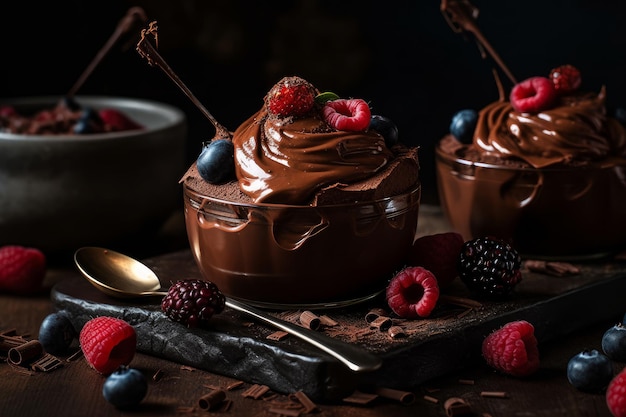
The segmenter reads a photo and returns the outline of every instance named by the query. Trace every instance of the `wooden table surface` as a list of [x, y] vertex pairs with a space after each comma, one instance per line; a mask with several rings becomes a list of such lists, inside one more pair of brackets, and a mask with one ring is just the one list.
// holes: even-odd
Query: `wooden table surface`
[[[242, 395], [251, 384], [245, 383], [239, 387], [225, 391], [230, 408], [207, 411], [198, 406], [198, 399], [216, 387], [226, 388], [238, 380], [191, 368], [166, 360], [138, 353], [130, 364], [148, 376], [149, 386], [147, 395], [138, 407], [132, 410], [120, 411], [105, 401], [102, 395], [102, 388], [105, 378], [90, 368], [82, 356], [63, 362], [60, 368], [47, 372], [29, 372], [5, 362], [0, 364], [0, 417], [71, 416], [83, 417], [144, 415], [149, 416], [198, 416], [207, 414], [242, 417], [281, 416], [272, 409], [286, 407], [293, 403], [293, 396], [269, 392], [263, 398], [255, 399]], [[452, 397], [463, 398], [471, 407], [472, 415], [484, 417], [525, 416], [611, 417], [603, 395], [580, 392], [568, 383], [566, 375], [567, 361], [583, 349], [600, 349], [602, 333], [622, 317], [609, 321], [600, 322], [539, 346], [542, 367], [535, 375], [522, 379], [498, 374], [481, 362], [470, 365], [464, 370], [428, 381], [411, 391], [415, 401], [405, 404], [380, 396], [371, 402], [362, 405], [345, 402], [318, 405], [312, 415], [329, 417], [446, 416], [443, 402]], [[29, 339], [36, 339], [40, 324], [45, 316], [54, 310], [48, 292], [71, 265], [50, 267], [45, 282], [45, 290], [41, 295], [27, 297], [0, 294], [0, 332], [11, 329]], [[481, 397], [481, 392], [500, 392], [506, 394], [506, 398]], [[429, 227], [440, 227], [432, 223], [422, 226], [421, 233], [430, 233]], [[615, 372], [620, 371], [624, 365], [615, 363]], [[588, 305], [580, 308], [601, 308]], [[157, 372], [160, 378], [152, 378]]]

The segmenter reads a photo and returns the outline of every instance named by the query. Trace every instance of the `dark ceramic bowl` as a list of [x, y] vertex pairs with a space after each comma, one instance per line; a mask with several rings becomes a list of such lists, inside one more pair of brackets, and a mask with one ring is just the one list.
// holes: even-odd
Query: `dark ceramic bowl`
[[[181, 111], [166, 104], [131, 98], [77, 96], [76, 101], [84, 107], [117, 109], [145, 127], [140, 130], [79, 135], [28, 135], [0, 133], [0, 245], [16, 244], [36, 247], [48, 251], [70, 251], [84, 245], [107, 245], [135, 237], [139, 234], [158, 228], [180, 204], [180, 190], [178, 180], [185, 169], [186, 118]], [[55, 106], [59, 97], [34, 97], [3, 100], [0, 104], [13, 106], [19, 112], [24, 114]]]

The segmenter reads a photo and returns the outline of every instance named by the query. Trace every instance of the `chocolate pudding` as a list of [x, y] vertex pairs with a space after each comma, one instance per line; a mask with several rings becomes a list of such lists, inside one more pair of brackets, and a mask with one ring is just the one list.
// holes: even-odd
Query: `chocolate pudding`
[[623, 125], [615, 118], [607, 115], [605, 86], [597, 93], [586, 92], [579, 88], [581, 79], [578, 70], [569, 65], [559, 67], [550, 72], [550, 78], [536, 76], [549, 84], [546, 91], [532, 90], [524, 93], [536, 102], [538, 108], [527, 109], [513, 90], [532, 85], [530, 81], [517, 82], [477, 29], [473, 20], [478, 13], [469, 14], [455, 2], [448, 2], [448, 18], [473, 35], [491, 54], [497, 64], [511, 79], [514, 86], [507, 100], [499, 82], [500, 98], [477, 112], [478, 117], [468, 144], [451, 134], [441, 140], [436, 150], [436, 164], [439, 194], [443, 208], [453, 227], [467, 239], [485, 236], [496, 236], [510, 241], [524, 256], [554, 259], [580, 259], [602, 257], [626, 247], [626, 224], [623, 214], [626, 210], [626, 133]]
[[[182, 178], [187, 231], [192, 251], [204, 277], [213, 282], [227, 295], [245, 300], [251, 304], [274, 307], [299, 305], [322, 306], [350, 303], [369, 298], [381, 291], [397, 269], [401, 267], [416, 235], [421, 190], [419, 176], [418, 149], [387, 142], [385, 137], [369, 126], [369, 112], [365, 127], [359, 130], [337, 130], [324, 114], [326, 103], [317, 103], [303, 115], [277, 115], [270, 109], [267, 97], [264, 106], [237, 129], [232, 136], [236, 177], [222, 183], [212, 183], [201, 176], [195, 162]], [[305, 82], [290, 76], [278, 83]]]

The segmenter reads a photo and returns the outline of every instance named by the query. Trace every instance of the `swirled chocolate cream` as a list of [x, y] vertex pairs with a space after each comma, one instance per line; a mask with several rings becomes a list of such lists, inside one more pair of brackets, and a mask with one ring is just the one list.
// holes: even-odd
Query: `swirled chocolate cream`
[[552, 70], [548, 76], [531, 77], [514, 85], [507, 100], [502, 98], [478, 111], [466, 109], [454, 114], [449, 134], [442, 139], [436, 151], [439, 189], [442, 204], [452, 224], [466, 239], [487, 235], [494, 235], [511, 241], [521, 252], [531, 256], [554, 258], [585, 258], [602, 257], [626, 247], [626, 132], [621, 121], [609, 114], [605, 105], [607, 90], [604, 86], [596, 93], [581, 90], [581, 74], [574, 66], [564, 65]]
[[332, 93], [322, 93], [304, 79], [297, 77], [284, 77], [267, 93], [260, 110], [247, 119], [228, 137], [217, 136], [203, 146], [200, 156], [183, 177], [187, 230], [192, 250], [205, 278], [216, 283], [224, 293], [253, 302], [284, 303], [312, 303], [351, 299], [378, 291], [404, 261], [415, 237], [420, 193], [418, 150], [399, 143], [396, 125], [386, 117], [372, 114], [368, 103], [361, 99], [343, 99]]

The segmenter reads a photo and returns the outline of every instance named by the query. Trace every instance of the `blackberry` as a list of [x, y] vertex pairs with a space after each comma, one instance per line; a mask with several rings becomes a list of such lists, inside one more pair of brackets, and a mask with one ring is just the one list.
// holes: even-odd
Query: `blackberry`
[[503, 298], [511, 294], [514, 288], [521, 280], [521, 258], [517, 251], [508, 243], [488, 237], [482, 237], [465, 242], [462, 248], [458, 262], [460, 278], [471, 291], [480, 296], [491, 298]]
[[161, 303], [161, 309], [170, 319], [184, 324], [188, 327], [199, 327], [207, 324], [210, 318], [215, 314], [221, 313], [225, 306], [225, 297], [213, 282], [195, 279], [188, 280], [179, 280], [170, 287], [167, 294], [163, 299]]

